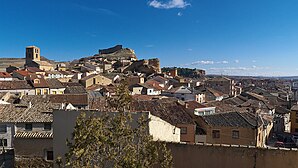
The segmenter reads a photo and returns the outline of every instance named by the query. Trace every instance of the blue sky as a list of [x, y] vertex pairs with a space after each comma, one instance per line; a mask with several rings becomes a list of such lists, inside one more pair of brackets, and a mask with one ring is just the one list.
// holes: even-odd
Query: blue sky
[[29, 45], [35, 45], [41, 48], [41, 54], [50, 59], [61, 60], [70, 60], [97, 53], [98, 49], [110, 47], [116, 44], [122, 44], [126, 47], [134, 49], [139, 59], [160, 58], [162, 66], [179, 66], [204, 69], [210, 74], [239, 75], [254, 75], [275, 76], [298, 75], [298, 68], [296, 61], [298, 54], [298, 0], [292, 0], [154, 0], [59, 0], [0, 0], [0, 57], [24, 57], [25, 47]]

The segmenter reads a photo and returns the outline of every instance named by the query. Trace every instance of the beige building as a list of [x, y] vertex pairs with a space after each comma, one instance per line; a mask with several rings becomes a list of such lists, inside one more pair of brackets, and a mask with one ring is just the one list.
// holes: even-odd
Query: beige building
[[[231, 112], [227, 113], [221, 113], [203, 116], [197, 117], [198, 124], [205, 133], [202, 133], [201, 136], [205, 137], [205, 140], [201, 141], [201, 143], [222, 144], [245, 145], [250, 145], [260, 147], [264, 147], [265, 145], [267, 129], [265, 127], [260, 117], [256, 118], [253, 114], [246, 112], [241, 113], [237, 112]], [[203, 139], [198, 137], [198, 139]]]
[[27, 47], [26, 48], [26, 58], [25, 67], [36, 67], [42, 70], [46, 71], [50, 71], [54, 70], [54, 66], [50, 63], [46, 61], [41, 60], [40, 52], [40, 48], [39, 48], [35, 46], [29, 46]]
[[292, 107], [291, 109], [290, 116], [291, 126], [290, 130], [291, 128], [291, 133], [298, 133], [298, 105], [296, 105]]
[[96, 84], [99, 85], [108, 86], [106, 85], [112, 84], [112, 80], [106, 77], [102, 76], [98, 74], [94, 74], [87, 76], [83, 78], [79, 81], [84, 87], [85, 85], [85, 88], [89, 88], [88, 87]]
[[214, 77], [216, 78], [212, 78], [206, 81], [206, 86], [219, 91], [227, 95], [231, 96], [235, 96], [235, 85], [234, 80], [230, 79], [226, 77]]

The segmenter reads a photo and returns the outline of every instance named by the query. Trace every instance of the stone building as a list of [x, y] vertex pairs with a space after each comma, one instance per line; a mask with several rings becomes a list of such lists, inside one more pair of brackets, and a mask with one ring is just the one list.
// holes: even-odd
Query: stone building
[[230, 96], [235, 96], [235, 85], [234, 80], [230, 79], [226, 77], [217, 77], [209, 79], [205, 82], [206, 84], [206, 86], [219, 91]]
[[27, 47], [26, 48], [26, 56], [25, 67], [36, 67], [42, 70], [46, 71], [50, 71], [54, 70], [54, 66], [50, 63], [48, 61], [42, 60], [41, 59], [40, 50], [41, 49], [35, 46], [29, 46]]
[[112, 83], [112, 80], [108, 78], [98, 74], [93, 74], [88, 76], [87, 76], [83, 78], [79, 81], [85, 88], [87, 88], [93, 85], [102, 85], [106, 86]]

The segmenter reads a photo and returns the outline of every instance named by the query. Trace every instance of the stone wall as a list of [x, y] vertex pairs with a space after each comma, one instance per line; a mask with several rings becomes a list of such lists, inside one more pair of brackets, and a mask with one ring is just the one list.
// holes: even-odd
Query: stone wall
[[236, 146], [224, 145], [207, 145], [199, 144], [193, 145], [189, 144], [169, 143], [167, 145], [171, 151], [173, 156], [174, 167], [177, 168], [217, 168], [276, 168], [281, 167], [292, 168], [296, 168], [297, 166], [298, 153], [297, 150], [283, 149], [278, 149], [256, 148], [252, 146], [242, 146], [234, 145]]

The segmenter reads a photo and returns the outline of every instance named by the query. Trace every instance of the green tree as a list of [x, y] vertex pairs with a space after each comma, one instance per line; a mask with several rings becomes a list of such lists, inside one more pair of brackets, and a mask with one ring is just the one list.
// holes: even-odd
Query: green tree
[[[108, 103], [113, 110], [118, 111], [118, 113], [101, 113], [100, 117], [94, 115], [87, 116], [83, 113], [77, 119], [72, 138], [67, 144], [69, 148], [69, 151], [66, 155], [66, 166], [77, 167], [113, 167], [117, 168], [124, 167], [137, 167], [135, 168], [151, 167], [154, 165], [159, 165], [164, 168], [172, 167], [172, 157], [170, 152], [166, 147], [165, 143], [161, 142], [154, 142], [152, 136], [149, 135], [148, 126], [149, 119], [143, 115], [138, 119], [136, 128], [131, 128], [132, 118], [131, 113], [128, 112], [129, 110], [131, 99], [127, 85], [122, 83], [119, 86], [117, 90], [116, 96], [108, 99]], [[58, 164], [62, 165], [60, 160]]]

